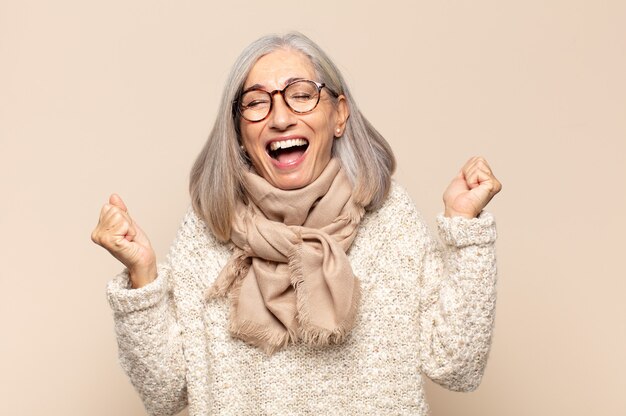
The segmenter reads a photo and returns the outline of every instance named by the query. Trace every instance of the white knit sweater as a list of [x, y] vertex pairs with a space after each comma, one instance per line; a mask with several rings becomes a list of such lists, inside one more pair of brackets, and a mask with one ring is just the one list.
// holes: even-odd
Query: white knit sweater
[[435, 241], [405, 191], [394, 182], [388, 199], [379, 210], [366, 214], [348, 255], [354, 272], [361, 282], [362, 298], [356, 326], [344, 344], [318, 349], [300, 344], [291, 345], [271, 356], [228, 336], [228, 299], [205, 301], [204, 294], [225, 264], [230, 253], [227, 245], [218, 243], [191, 209], [187, 213], [166, 262], [159, 265], [158, 279], [143, 288], [130, 290], [127, 273], [123, 272], [109, 283], [107, 293], [114, 315], [121, 364], [141, 396], [149, 415], [172, 415], [189, 405], [189, 415], [427, 415], [428, 411], [421, 374], [452, 390], [469, 391], [479, 386], [488, 355], [494, 319], [496, 294], [495, 225], [491, 214], [483, 213], [476, 219], [437, 217], [442, 246]]

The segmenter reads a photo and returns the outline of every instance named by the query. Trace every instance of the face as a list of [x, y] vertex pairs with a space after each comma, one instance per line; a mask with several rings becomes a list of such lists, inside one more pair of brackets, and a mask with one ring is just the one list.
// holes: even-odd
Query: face
[[[330, 160], [333, 140], [343, 134], [348, 115], [347, 103], [345, 97], [341, 95], [334, 103], [330, 93], [323, 87], [318, 105], [313, 111], [305, 114], [298, 114], [291, 111], [280, 94], [274, 94], [272, 110], [264, 120], [257, 122], [251, 122], [241, 118], [240, 126], [243, 145], [256, 171], [275, 187], [286, 190], [301, 188], [311, 183], [319, 176]], [[300, 52], [281, 49], [266, 55], [259, 59], [253, 67], [244, 85], [244, 90], [256, 85], [269, 92], [283, 89], [291, 80], [298, 78], [319, 81], [308, 58]]]

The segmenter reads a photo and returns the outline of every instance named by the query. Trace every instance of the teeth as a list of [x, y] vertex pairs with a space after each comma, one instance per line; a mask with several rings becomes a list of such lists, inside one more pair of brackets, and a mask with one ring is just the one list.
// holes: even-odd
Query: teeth
[[296, 146], [300, 146], [305, 145], [309, 142], [308, 141], [304, 139], [299, 138], [297, 139], [292, 139], [281, 141], [276, 141], [271, 143], [270, 146], [270, 151], [274, 151], [281, 148], [284, 149]]

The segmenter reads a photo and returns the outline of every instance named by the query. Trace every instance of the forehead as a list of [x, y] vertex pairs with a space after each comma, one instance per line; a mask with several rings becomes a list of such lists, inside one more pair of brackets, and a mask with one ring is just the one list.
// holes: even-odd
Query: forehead
[[253, 66], [244, 84], [244, 89], [257, 85], [269, 89], [282, 89], [289, 79], [296, 78], [301, 78], [315, 80], [315, 71], [312, 64], [307, 56], [298, 51], [283, 49], [279, 49], [261, 57]]

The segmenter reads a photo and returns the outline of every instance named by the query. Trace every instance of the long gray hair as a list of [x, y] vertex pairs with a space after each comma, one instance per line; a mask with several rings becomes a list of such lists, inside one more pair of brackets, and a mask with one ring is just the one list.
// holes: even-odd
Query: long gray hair
[[356, 202], [370, 210], [378, 208], [386, 198], [391, 184], [391, 176], [395, 169], [395, 159], [391, 148], [383, 137], [360, 112], [340, 72], [325, 53], [312, 41], [300, 33], [292, 32], [284, 35], [269, 35], [256, 40], [245, 49], [234, 64], [225, 86], [218, 114], [213, 128], [191, 171], [189, 188], [194, 211], [204, 221], [219, 240], [226, 241], [230, 239], [231, 225], [237, 200], [243, 198], [242, 175], [249, 168], [247, 159], [240, 147], [239, 125], [240, 119], [234, 104], [239, 96], [250, 71], [259, 58], [278, 49], [299, 51], [310, 59], [318, 79], [332, 90], [345, 96], [350, 113], [345, 130], [340, 139], [333, 141], [333, 156], [339, 159], [354, 187], [353, 195]]

